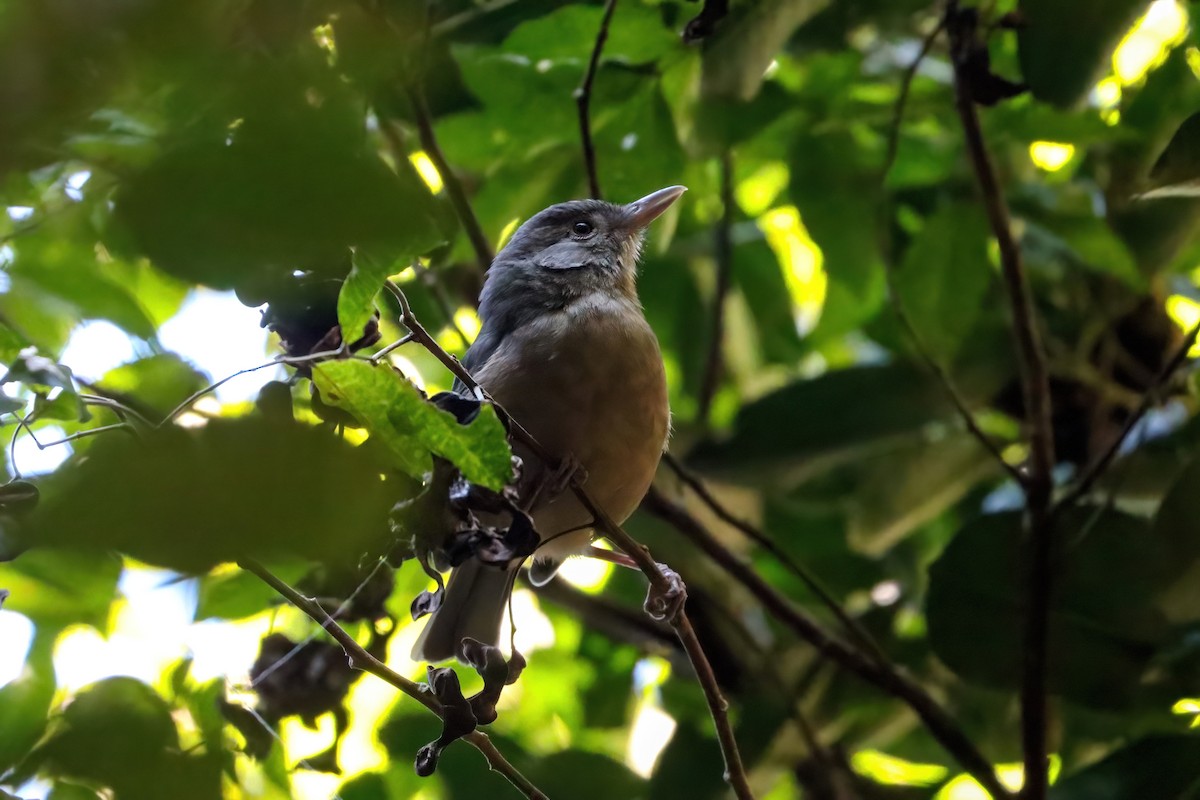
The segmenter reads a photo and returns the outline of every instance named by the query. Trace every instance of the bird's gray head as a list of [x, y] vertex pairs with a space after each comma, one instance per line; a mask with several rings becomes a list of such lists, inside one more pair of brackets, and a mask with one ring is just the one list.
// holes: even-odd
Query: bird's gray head
[[645, 228], [687, 190], [680, 185], [662, 189], [626, 205], [618, 205], [598, 200], [576, 200], [554, 205], [538, 213], [523, 223], [492, 263], [481, 300], [481, 315], [512, 312], [509, 306], [515, 305], [528, 310], [561, 308], [576, 298], [597, 291], [620, 293], [635, 298], [636, 265]]

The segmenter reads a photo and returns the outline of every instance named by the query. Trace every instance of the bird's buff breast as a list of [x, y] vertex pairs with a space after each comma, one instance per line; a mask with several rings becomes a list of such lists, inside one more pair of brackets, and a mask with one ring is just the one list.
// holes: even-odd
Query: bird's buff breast
[[[482, 386], [552, 454], [560, 458], [573, 454], [587, 472], [586, 491], [616, 522], [625, 520], [637, 506], [653, 478], [669, 431], [669, 411], [663, 366], [656, 338], [635, 303], [605, 299], [593, 303], [579, 302], [510, 334], [476, 376]], [[568, 492], [535, 509], [535, 522], [543, 539], [588, 522], [590, 517]], [[556, 557], [578, 551], [591, 539], [589, 530], [557, 539], [539, 554]], [[517, 451], [531, 464], [530, 455]]]

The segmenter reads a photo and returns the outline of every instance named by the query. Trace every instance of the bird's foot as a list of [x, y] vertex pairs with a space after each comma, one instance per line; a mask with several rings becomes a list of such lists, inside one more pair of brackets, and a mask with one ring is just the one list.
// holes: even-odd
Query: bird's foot
[[687, 598], [686, 586], [679, 574], [665, 564], [657, 563], [658, 567], [665, 579], [665, 584], [661, 585], [654, 582], [650, 584], [644, 605], [644, 609], [648, 615], [655, 619], [669, 621], [674, 620], [683, 609]]

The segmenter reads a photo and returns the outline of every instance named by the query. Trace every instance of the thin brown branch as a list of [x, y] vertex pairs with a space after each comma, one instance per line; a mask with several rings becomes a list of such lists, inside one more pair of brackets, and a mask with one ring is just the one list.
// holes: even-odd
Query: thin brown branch
[[948, 371], [935, 357], [917, 330], [904, 305], [895, 282], [895, 269], [890, 259], [885, 259], [885, 279], [890, 304], [894, 313], [904, 330], [923, 365], [933, 374], [947, 398], [951, 403], [968, 431], [992, 457], [1008, 476], [1020, 486], [1024, 487], [1027, 477], [1005, 459], [999, 447], [981, 427]]
[[[256, 561], [247, 559], [238, 563], [241, 568], [255, 575], [316, 622], [343, 648], [352, 667], [372, 674], [398, 689], [423, 705], [439, 717], [443, 715], [442, 707], [432, 693], [423, 690], [421, 685], [397, 673], [367, 651], [318, 604], [280, 579]], [[547, 796], [508, 761], [485, 733], [477, 730], [462, 738], [483, 753], [491, 769], [509, 780], [529, 800], [547, 800]]]
[[1065, 493], [1055, 506], [1056, 511], [1069, 507], [1087, 495], [1096, 482], [1106, 473], [1133, 429], [1156, 403], [1160, 401], [1159, 393], [1172, 377], [1187, 361], [1188, 354], [1200, 335], [1200, 322], [1188, 331], [1183, 341], [1143, 395], [1138, 405], [1129, 416], [1121, 430], [1108, 445], [1082, 472], [1073, 487]]
[[[721, 692], [712, 668], [684, 609], [681, 604], [675, 614], [667, 620], [674, 630], [686, 652], [704, 692], [717, 734], [725, 764], [724, 778], [730, 785], [739, 800], [753, 800], [753, 795], [727, 712], [728, 705]], [[651, 583], [651, 592], [664, 597], [681, 591], [680, 585], [669, 576], [662, 565], [655, 561], [647, 548], [636, 541], [609, 517], [606, 511], [595, 504], [579, 484], [573, 481], [572, 488], [577, 498], [596, 521], [598, 531], [633, 559]]]
[[821, 654], [848, 671], [905, 703], [916, 713], [935, 740], [982, 786], [996, 798], [1012, 799], [1012, 795], [999, 781], [990, 762], [981, 754], [951, 716], [921, 686], [888, 662], [880, 663], [831, 635], [815, 620], [796, 607], [762, 579], [751, 566], [730, 552], [697, 520], [682, 506], [652, 490], [643, 505], [646, 510], [670, 523], [755, 596], [768, 612]]
[[[668, 620], [686, 651], [702, 687], [712, 715], [726, 765], [725, 776], [739, 800], [752, 800], [753, 796], [727, 714], [727, 704], [722, 696], [711, 667], [684, 611], [680, 608], [673, 618]], [[595, 521], [597, 530], [633, 559], [649, 581], [653, 591], [665, 597], [681, 589], [653, 559], [647, 549], [632, 538], [597, 505], [577, 481], [572, 480], [571, 490]], [[460, 362], [440, 347], [416, 319], [401, 289], [389, 280], [385, 285], [401, 307], [401, 322], [412, 332], [414, 339], [436, 357], [466, 386], [478, 395], [484, 395], [483, 390]], [[557, 462], [520, 423], [493, 401], [497, 413], [509, 423], [512, 436], [521, 442], [546, 464], [553, 464]]]
[[480, 273], [487, 273], [494, 256], [490, 244], [471, 206], [464, 187], [445, 157], [436, 138], [431, 115], [423, 93], [419, 87], [409, 86], [407, 93], [414, 114], [421, 146], [436, 168], [453, 207], [475, 253]]
[[590, 108], [593, 86], [599, 66], [603, 48], [607, 39], [617, 0], [607, 0], [590, 58], [580, 85], [574, 92], [577, 109], [584, 162], [591, 196], [596, 199], [603, 199], [598, 177], [595, 149], [591, 131]]
[[917, 55], [905, 70], [897, 95], [889, 128], [882, 177], [885, 184], [888, 175], [895, 162], [898, 152], [901, 127], [911, 88], [921, 64], [928, 55], [937, 38], [944, 29], [946, 21], [942, 18], [933, 30], [927, 34]]
[[727, 150], [720, 159], [720, 194], [722, 205], [722, 215], [714, 229], [714, 255], [717, 269], [712, 308], [707, 355], [698, 400], [697, 418], [701, 424], [707, 423], [712, 401], [719, 384], [723, 367], [722, 349], [724, 341], [725, 307], [731, 281], [733, 256], [732, 239], [732, 228], [736, 203], [733, 190], [733, 171], [732, 154]]
[[756, 527], [732, 514], [712, 493], [700, 478], [689, 470], [673, 454], [664, 452], [663, 460], [682, 482], [698, 496], [716, 516], [772, 555], [823, 604], [845, 629], [847, 635], [856, 640], [862, 648], [881, 662], [886, 659], [878, 645], [866, 630], [846, 612], [842, 606], [811, 572], [788, 554], [770, 537]]
[[1030, 286], [1011, 227], [1009, 211], [984, 140], [974, 98], [971, 67], [976, 49], [987, 45], [977, 39], [974, 10], [960, 13], [956, 0], [949, 1], [946, 14], [954, 73], [955, 104], [962, 124], [966, 145], [1000, 255], [1001, 270], [1009, 298], [1031, 453], [1024, 485], [1027, 508], [1028, 552], [1028, 580], [1021, 688], [1022, 736], [1025, 785], [1022, 793], [1025, 800], [1045, 800], [1048, 789], [1047, 717], [1048, 707], [1046, 672], [1053, 573], [1051, 565], [1053, 528], [1051, 505], [1053, 488], [1054, 444], [1048, 369], [1038, 328]]
[[[895, 282], [895, 268], [892, 258], [884, 258], [886, 286], [890, 304], [919, 358], [939, 383], [943, 391], [970, 433], [1012, 479], [1023, 487], [1025, 479], [1021, 472], [1004, 458], [998, 446], [982, 429], [949, 373], [936, 359], [917, 330], [906, 310]], [[891, 208], [886, 193], [886, 181], [898, 153], [901, 128], [911, 87], [921, 64], [946, 26], [944, 16], [925, 37], [917, 55], [906, 69], [901, 81], [888, 132], [887, 146], [880, 182], [885, 194], [880, 208], [884, 210], [882, 226], [890, 226], [891, 221], [886, 210]]]

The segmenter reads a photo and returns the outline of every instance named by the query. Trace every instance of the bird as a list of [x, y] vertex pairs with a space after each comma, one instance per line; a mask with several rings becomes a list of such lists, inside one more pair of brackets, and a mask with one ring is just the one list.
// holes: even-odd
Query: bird
[[[562, 463], [578, 469], [590, 498], [618, 524], [630, 516], [649, 488], [670, 435], [670, 414], [664, 366], [657, 338], [646, 318], [636, 289], [637, 267], [646, 228], [687, 190], [682, 186], [668, 186], [625, 205], [595, 199], [573, 200], [553, 205], [526, 220], [497, 255], [487, 273], [479, 304], [480, 331], [462, 361], [482, 389], [535, 439], [547, 456], [561, 460], [559, 465], [543, 463], [518, 440], [512, 447], [524, 464], [520, 491], [546, 486]], [[435, 662], [461, 658], [464, 637], [495, 646], [514, 581], [512, 571], [471, 558], [452, 570], [441, 606], [431, 615], [412, 650], [413, 661]], [[529, 567], [531, 582], [540, 586], [551, 580], [565, 559], [587, 550], [594, 536], [592, 517], [571, 491], [539, 492], [529, 511], [541, 541]]]

